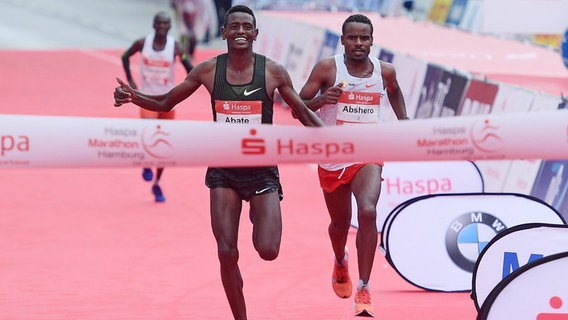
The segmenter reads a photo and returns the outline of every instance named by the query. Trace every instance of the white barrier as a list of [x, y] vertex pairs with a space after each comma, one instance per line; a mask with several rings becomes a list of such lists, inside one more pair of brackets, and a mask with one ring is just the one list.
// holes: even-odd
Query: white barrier
[[[382, 171], [382, 176], [380, 200], [377, 204], [377, 230], [382, 230], [387, 217], [397, 206], [411, 199], [433, 194], [480, 193], [484, 192], [484, 181], [476, 165], [470, 161], [406, 161], [402, 162], [387, 162]], [[352, 195], [352, 210], [351, 225], [358, 229], [358, 208], [356, 198]]]
[[[462, 194], [435, 194], [413, 198], [404, 202], [389, 214], [382, 230], [380, 250], [385, 253], [387, 261], [405, 280], [416, 286], [427, 290], [448, 292], [467, 291], [472, 290], [472, 273], [479, 255], [487, 243], [495, 236], [511, 227], [527, 223], [566, 224], [559, 212], [541, 200], [533, 197], [519, 194], [503, 193], [464, 193]], [[516, 318], [500, 318], [509, 320]]]
[[280, 163], [307, 163], [349, 161], [408, 161], [502, 159], [568, 159], [568, 112], [561, 110], [549, 112], [454, 117], [382, 123], [378, 125], [307, 128], [302, 126], [225, 124], [208, 122], [76, 117], [0, 115], [0, 168], [59, 167], [114, 167], [137, 166], [236, 166], [269, 165]]
[[493, 289], [477, 315], [477, 320], [498, 320], [505, 319], [528, 320], [562, 320], [568, 318], [568, 309], [565, 304], [568, 294], [566, 288], [568, 281], [568, 252], [562, 252], [539, 259], [518, 269], [503, 280]]
[[[471, 296], [478, 311], [479, 311], [492, 291], [507, 277], [513, 274], [520, 267], [547, 256], [567, 251], [568, 243], [568, 226], [564, 224], [527, 223], [507, 229], [492, 238], [483, 250], [476, 261], [473, 272]], [[528, 290], [533, 290], [529, 286]]]

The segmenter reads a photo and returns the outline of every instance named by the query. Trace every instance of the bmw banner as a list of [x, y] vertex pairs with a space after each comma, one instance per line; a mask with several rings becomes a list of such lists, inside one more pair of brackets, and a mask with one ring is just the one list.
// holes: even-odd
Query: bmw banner
[[527, 320], [561, 320], [568, 319], [568, 271], [568, 252], [562, 252], [545, 257], [522, 267], [515, 271], [492, 290], [478, 314], [478, 320], [500, 320], [504, 319]]
[[511, 193], [465, 193], [463, 194], [440, 194], [417, 197], [403, 203], [394, 209], [386, 219], [382, 234], [380, 248], [393, 268], [408, 282], [418, 287], [428, 290], [449, 292], [470, 291], [472, 286], [472, 275], [477, 258], [484, 248], [494, 236], [514, 226], [529, 223], [563, 224], [564, 220], [555, 209], [541, 200], [527, 195]]
[[521, 266], [535, 261], [549, 255], [566, 251], [568, 251], [568, 226], [564, 224], [541, 224], [532, 223], [516, 226], [508, 229], [500, 233], [492, 239], [482, 252], [477, 260], [473, 273], [472, 288], [472, 292], [471, 296], [475, 303], [477, 309], [480, 309], [489, 294], [497, 285], [501, 281]]
[[[423, 195], [447, 193], [468, 193], [484, 191], [484, 182], [481, 174], [475, 163], [470, 161], [403, 161], [399, 162], [386, 162], [382, 173], [381, 194], [377, 206], [377, 229], [382, 230], [387, 215], [398, 205], [410, 199]], [[357, 202], [352, 194], [352, 213], [351, 226], [358, 228]]]

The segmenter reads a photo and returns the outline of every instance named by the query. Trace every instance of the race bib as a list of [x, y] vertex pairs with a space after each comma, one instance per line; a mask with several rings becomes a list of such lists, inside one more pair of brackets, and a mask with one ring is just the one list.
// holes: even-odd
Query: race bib
[[337, 107], [337, 125], [365, 123], [376, 123], [380, 121], [380, 114], [379, 110], [381, 97], [380, 93], [359, 92], [345, 91], [340, 95]]
[[151, 83], [156, 83], [160, 84], [165, 85], [169, 84], [170, 78], [170, 72], [171, 62], [163, 60], [156, 60], [144, 58], [144, 63], [145, 69], [144, 67], [143, 74], [144, 80]]
[[216, 121], [222, 123], [254, 124], [262, 124], [262, 105], [261, 101], [237, 101], [215, 100]]

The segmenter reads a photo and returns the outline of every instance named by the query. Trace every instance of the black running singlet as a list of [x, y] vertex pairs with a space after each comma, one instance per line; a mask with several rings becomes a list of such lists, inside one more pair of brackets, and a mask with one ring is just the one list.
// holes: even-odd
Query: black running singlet
[[219, 122], [241, 124], [271, 124], [273, 121], [273, 102], [266, 92], [265, 71], [265, 64], [266, 60], [265, 56], [259, 54], [255, 54], [255, 62], [252, 82], [242, 85], [233, 85], [228, 82], [226, 77], [227, 63], [227, 54], [222, 54], [217, 57], [214, 86], [211, 99], [214, 121]]
[[[217, 57], [214, 86], [211, 99], [214, 121], [219, 122], [239, 124], [273, 124], [273, 100], [267, 95], [265, 81], [265, 56], [255, 53], [255, 62], [252, 82], [242, 85], [233, 85], [228, 82], [226, 77], [227, 63], [227, 54], [222, 54]], [[283, 196], [277, 166], [269, 166], [267, 167], [239, 167], [217, 168], [211, 167], [207, 168], [205, 183], [208, 188], [231, 188], [238, 192], [242, 200], [249, 201], [252, 196], [272, 192], [279, 192], [281, 200]]]

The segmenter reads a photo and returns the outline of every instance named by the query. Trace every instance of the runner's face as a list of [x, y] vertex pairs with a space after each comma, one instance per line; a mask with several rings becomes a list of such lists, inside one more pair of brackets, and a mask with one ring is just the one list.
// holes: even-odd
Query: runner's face
[[223, 27], [221, 31], [222, 37], [227, 40], [228, 46], [236, 48], [245, 48], [252, 47], [253, 40], [254, 42], [258, 34], [258, 30], [255, 26], [253, 17], [247, 13], [239, 12], [231, 13], [227, 18], [227, 23], [226, 27]]
[[345, 54], [348, 59], [359, 60], [363, 60], [367, 58], [370, 52], [371, 48], [373, 44], [373, 38], [371, 32], [371, 28], [368, 24], [356, 22], [346, 23], [344, 34], [341, 37], [341, 42], [345, 50]]
[[159, 16], [155, 19], [154, 24], [154, 28], [157, 34], [162, 36], [166, 36], [168, 32], [171, 27], [171, 19], [167, 17], [161, 16]]

